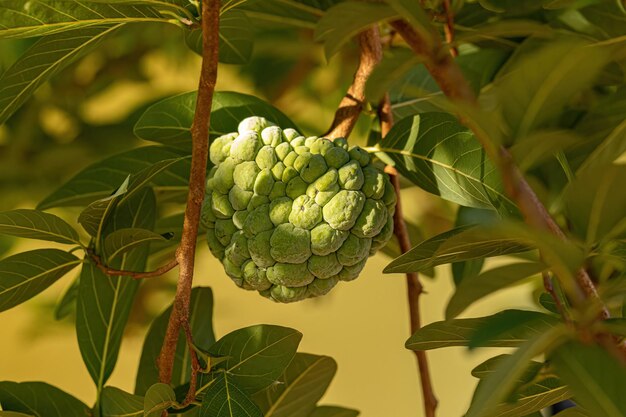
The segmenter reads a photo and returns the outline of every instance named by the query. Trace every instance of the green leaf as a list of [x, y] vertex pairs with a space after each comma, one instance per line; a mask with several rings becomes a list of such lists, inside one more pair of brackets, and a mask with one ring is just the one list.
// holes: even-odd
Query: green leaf
[[[454, 346], [468, 346], [476, 331], [490, 322], [494, 316], [465, 319], [456, 319], [431, 323], [419, 330], [410, 337], [405, 344], [406, 348], [413, 350], [428, 350]], [[550, 316], [544, 315], [541, 322], [537, 322], [534, 326], [511, 329], [500, 333], [497, 338], [489, 340], [484, 346], [499, 347], [517, 347], [536, 336], [555, 326], [559, 319]], [[500, 316], [511, 310], [506, 310], [495, 315], [495, 317]]]
[[[471, 372], [471, 375], [479, 379], [483, 379], [496, 372], [499, 365], [511, 355], [507, 354], [502, 354], [488, 359], [474, 368]], [[536, 361], [530, 361], [526, 369], [523, 374], [522, 373], [516, 382], [521, 385], [532, 381], [542, 369], [545, 365], [544, 363]]]
[[247, 393], [255, 393], [277, 381], [294, 357], [302, 336], [300, 332], [289, 328], [271, 325], [256, 325], [233, 331], [216, 342], [209, 350], [210, 355], [217, 357], [229, 357], [226, 361], [217, 366], [221, 369], [225, 369], [233, 380]]
[[104, 244], [104, 250], [107, 255], [107, 259], [110, 261], [115, 258], [122, 255], [132, 249], [139, 246], [146, 245], [152, 242], [158, 242], [163, 241], [166, 239], [159, 234], [145, 229], [127, 228], [117, 230], [106, 237]]
[[[187, 156], [186, 152], [176, 149], [159, 146], [147, 146], [120, 153], [95, 163], [84, 169], [47, 197], [38, 205], [38, 209], [46, 209], [54, 207], [87, 205], [98, 199], [110, 196], [112, 190], [117, 188], [128, 176], [137, 173], [162, 161]], [[169, 190], [187, 190], [190, 165], [190, 159], [184, 159], [172, 165], [151, 181], [150, 185], [154, 187], [157, 193]]]
[[[182, 94], [167, 98], [153, 105], [147, 109], [135, 125], [134, 132], [139, 138], [185, 149], [190, 149], [191, 141], [190, 129], [192, 124], [195, 111], [197, 92]], [[262, 116], [284, 128], [296, 126], [283, 113], [260, 99], [253, 96], [232, 92], [215, 92], [213, 99], [210, 133], [214, 137], [237, 131], [240, 121], [247, 117], [254, 116]]]
[[467, 413], [465, 417], [499, 416], [495, 413], [498, 405], [508, 398], [515, 386], [517, 380], [526, 370], [531, 359], [547, 351], [557, 344], [566, 332], [565, 326], [554, 326], [540, 332], [523, 344], [511, 355], [502, 361], [494, 373], [483, 380], [478, 388]]
[[485, 317], [484, 323], [478, 327], [472, 334], [468, 346], [471, 350], [477, 347], [490, 346], [492, 340], [498, 341], [512, 333], [520, 333], [520, 331], [533, 331], [535, 328], [543, 330], [554, 325], [560, 321], [555, 317], [542, 312], [525, 310], [504, 310], [492, 316]]
[[66, 290], [60, 300], [55, 307], [54, 316], [56, 320], [61, 320], [76, 311], [76, 299], [78, 294], [79, 280], [79, 276], [73, 280], [71, 284]]
[[319, 406], [311, 413], [309, 417], [357, 417], [360, 413], [356, 410], [339, 407], [333, 406]]
[[163, 411], [167, 410], [169, 408], [177, 405], [176, 396], [174, 390], [169, 385], [162, 383], [158, 383], [151, 386], [147, 391], [144, 400], [144, 417], [160, 417]]
[[398, 16], [398, 14], [393, 8], [386, 4], [382, 3], [371, 3], [352, 1], [344, 1], [330, 8], [319, 21], [316, 27], [315, 34], [315, 40], [324, 43], [326, 57], [328, 61], [333, 56], [349, 41], [355, 36], [369, 27], [379, 22], [389, 20]]
[[114, 387], [107, 386], [103, 390], [101, 396], [101, 403], [102, 417], [126, 417], [143, 416], [144, 410], [144, 398], [140, 396], [134, 395]]
[[626, 337], [626, 318], [611, 318], [603, 321], [599, 323], [602, 327], [602, 328], [611, 333], [622, 337]]
[[54, 215], [36, 210], [19, 209], [0, 213], [0, 234], [3, 234], [25, 238], [43, 240], [69, 244], [81, 244], [78, 235], [75, 229], [62, 219]]
[[[135, 393], [143, 395], [151, 385], [157, 383], [159, 379], [159, 374], [157, 366], [157, 360], [163, 341], [172, 307], [171, 306], [153, 321], [145, 339], [136, 379]], [[213, 295], [210, 287], [197, 287], [192, 289], [190, 308], [190, 324], [195, 346], [205, 351], [215, 343], [212, 320], [213, 314]], [[181, 331], [177, 346], [173, 372], [172, 382], [176, 387], [189, 382], [191, 370], [191, 360], [185, 338]]]
[[18, 383], [17, 382], [0, 382], [0, 404], [3, 410], [20, 412], [44, 417], [84, 417], [91, 414], [91, 410], [83, 403], [74, 397], [55, 387], [42, 382], [26, 382]]
[[410, 272], [419, 271], [439, 265], [448, 263], [523, 252], [533, 249], [518, 238], [510, 236], [500, 236], [492, 235], [489, 229], [476, 226], [461, 226], [438, 235], [422, 242], [403, 255], [397, 258], [384, 269], [384, 273]]
[[[0, 76], [0, 124], [4, 123], [16, 110], [24, 104], [41, 85], [70, 64], [98, 47], [103, 39], [123, 25], [98, 25], [90, 27], [76, 29], [42, 38], [33, 45], [10, 67]], [[0, 5], [0, 21], [8, 22], [2, 19], [3, 5]]]
[[121, 185], [108, 197], [96, 201], [88, 205], [80, 214], [78, 218], [78, 221], [89, 235], [96, 238], [96, 241], [99, 242], [104, 228], [109, 217], [121, 199], [121, 198], [128, 190], [128, 186], [130, 177], [127, 177]]
[[579, 408], [581, 407], [571, 407], [567, 409], [562, 411], [555, 415], [558, 417], [589, 417], [590, 415]]
[[263, 417], [263, 414], [242, 389], [238, 385], [235, 378], [227, 372], [220, 372], [216, 380], [207, 391], [204, 397], [201, 408], [199, 413], [199, 417]]
[[424, 190], [461, 205], [479, 208], [493, 209], [507, 213], [515, 212], [514, 203], [505, 196], [500, 176], [494, 165], [487, 158], [483, 148], [468, 128], [460, 124], [452, 115], [444, 113], [425, 113], [403, 119], [394, 125], [382, 144], [376, 147], [376, 151], [382, 152], [391, 158], [400, 173]]
[[520, 140], [511, 147], [510, 151], [520, 170], [527, 171], [551, 159], [556, 158], [559, 153], [586, 140], [571, 130], [545, 130], [535, 131]]
[[290, 27], [314, 29], [317, 22], [324, 13], [323, 11], [342, 0], [265, 0], [261, 1], [245, 2], [241, 7], [251, 19], [253, 23], [257, 26], [273, 28], [280, 27]]
[[56, 249], [38, 249], [13, 255], [0, 261], [0, 312], [14, 307], [28, 300], [46, 289], [78, 265], [82, 260], [67, 252]]
[[557, 369], [558, 374], [574, 393], [575, 401], [587, 410], [590, 417], [622, 417], [626, 415], [626, 398], [623, 394], [623, 388], [626, 383], [626, 370], [623, 365], [618, 362], [605, 350], [598, 346], [585, 345], [575, 342], [570, 342], [561, 346], [550, 355], [550, 360]]
[[[254, 43], [255, 34], [252, 29], [252, 25], [247, 15], [244, 11], [235, 9], [223, 14], [220, 18], [219, 45], [219, 61], [228, 64], [237, 64], [242, 65], [247, 63], [252, 55]], [[189, 48], [200, 55], [202, 55], [202, 46], [203, 42], [201, 29], [186, 31], [185, 40]]]
[[[502, 108], [502, 113], [511, 133], [511, 137], [525, 137], [533, 129], [551, 124], [560, 115], [562, 110], [574, 95], [591, 85], [597, 75], [610, 59], [610, 50], [591, 46], [589, 42], [571, 38], [551, 42], [538, 48], [520, 47], [517, 53], [507, 64], [499, 74], [495, 84], [495, 91]], [[535, 46], [537, 41], [533, 39], [529, 45]]]
[[[114, 368], [119, 351], [125, 326], [140, 282], [126, 276], [107, 276], [91, 262], [87, 262], [83, 266], [79, 287], [76, 327], [79, 345], [84, 362], [99, 392], [103, 387]], [[155, 197], [151, 189], [147, 188], [117, 207], [109, 226], [114, 230], [131, 227], [150, 229], [154, 226], [156, 207]], [[148, 247], [139, 247], [132, 250], [108, 265], [121, 270], [142, 271], [145, 267], [148, 254]]]
[[397, 12], [404, 20], [405, 18], [422, 37], [425, 49], [430, 47], [433, 41], [433, 37], [437, 36], [435, 31], [431, 24], [431, 18], [425, 11], [421, 3], [410, 0], [386, 0]]
[[122, 4], [113, 6], [108, 4], [89, 3], [85, 2], [78, 4], [74, 1], [66, 0], [32, 0], [26, 3], [22, 0], [3, 0], [0, 6], [0, 21], [4, 22], [0, 29], [0, 38], [19, 38], [49, 35], [70, 30], [105, 24], [119, 24], [137, 22], [169, 22], [171, 18], [163, 16], [151, 7], [136, 5], [131, 6]]
[[271, 385], [254, 396], [254, 400], [263, 413], [264, 417], [309, 417], [331, 382], [337, 370], [337, 364], [331, 357], [302, 353], [297, 353], [277, 383]]
[[524, 262], [520, 263], [515, 263], [492, 269], [474, 277], [466, 277], [457, 287], [447, 306], [445, 316], [447, 320], [456, 317], [472, 304], [480, 299], [497, 291], [512, 285], [528, 277], [539, 273], [547, 268], [544, 264], [536, 262]]
[[477, 43], [484, 42], [501, 44], [505, 46], [517, 47], [517, 43], [505, 39], [505, 38], [534, 37], [547, 37], [553, 35], [553, 29], [549, 26], [532, 20], [514, 19], [506, 19], [475, 26], [471, 27], [458, 27], [455, 41], [459, 43]]
[[0, 417], [33, 417], [32, 415], [9, 411], [1, 411], [0, 409]]

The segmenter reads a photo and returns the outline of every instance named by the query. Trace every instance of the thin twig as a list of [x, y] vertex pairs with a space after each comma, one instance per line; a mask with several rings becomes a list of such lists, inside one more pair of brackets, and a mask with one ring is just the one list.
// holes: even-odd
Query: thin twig
[[[204, 0], [202, 10], [203, 54], [195, 114], [191, 129], [192, 143], [192, 158], [189, 183], [189, 190], [180, 245], [176, 254], [180, 267], [176, 293], [163, 344], [159, 357], [159, 380], [164, 383], [169, 383], [171, 379], [177, 344], [181, 328], [185, 329], [188, 324], [196, 245], [202, 204], [205, 191], [205, 180], [209, 146], [208, 136], [213, 95], [215, 88], [217, 76], [219, 33], [219, 22], [220, 0]], [[189, 392], [188, 397], [195, 396], [195, 392]]]
[[185, 399], [182, 405], [183, 407], [188, 405], [195, 401], [197, 385], [198, 374], [202, 369], [194, 343], [191, 328], [189, 322], [185, 321], [182, 325], [186, 339], [188, 349], [189, 349], [191, 360], [191, 366], [190, 385]]
[[444, 28], [445, 35], [446, 41], [450, 48], [450, 52], [453, 57], [458, 57], [458, 52], [457, 48], [453, 45], [455, 32], [454, 29], [454, 16], [452, 8], [449, 0], [443, 0], [443, 7], [445, 15], [446, 21]]
[[[517, 167], [506, 149], [495, 147], [489, 138], [479, 129], [467, 120], [460, 119], [472, 129], [490, 158], [497, 166], [503, 179], [506, 193], [516, 204], [520, 210], [526, 222], [530, 225], [548, 231], [559, 238], [565, 240], [566, 236], [548, 212]], [[401, 20], [391, 21], [391, 26], [396, 30], [419, 57], [423, 59], [425, 66], [444, 94], [450, 99], [473, 106], [477, 105], [475, 95], [460, 69], [450, 54], [441, 52], [444, 50], [441, 40], [437, 37], [427, 42], [405, 21]], [[594, 284], [585, 270], [581, 268], [576, 275], [577, 282], [585, 297], [592, 299], [602, 305], [601, 318], [609, 318], [609, 312], [600, 299]]]
[[554, 287], [549, 271], [543, 271], [542, 275], [544, 287], [555, 303], [556, 308], [557, 310], [567, 323], [572, 322], [568, 312], [562, 302]]
[[366, 84], [376, 65], [382, 60], [382, 49], [378, 27], [373, 27], [362, 32], [358, 37], [361, 52], [359, 65], [355, 74], [353, 82], [348, 91], [340, 103], [331, 126], [328, 132], [323, 136], [331, 139], [342, 138], [347, 138], [353, 129], [364, 106], [366, 98], [365, 93]]
[[[409, 234], [404, 218], [400, 190], [400, 183], [397, 171], [392, 166], [387, 166], [385, 171], [389, 174], [397, 196], [396, 209], [394, 216], [394, 233], [398, 241], [401, 253], [409, 251], [412, 247]], [[438, 401], [435, 395], [430, 374], [430, 370], [425, 351], [419, 350], [414, 352], [416, 356], [423, 397], [423, 404], [426, 417], [434, 417], [438, 403]], [[421, 328], [420, 297], [423, 292], [423, 287], [416, 272], [406, 273], [407, 290], [410, 318], [411, 335]], [[393, 118], [389, 96], [385, 94], [378, 111], [379, 118], [381, 122], [381, 133], [383, 141], [393, 124]]]
[[140, 279], [160, 276], [171, 270], [178, 265], [178, 260], [174, 258], [164, 265], [152, 271], [138, 272], [134, 271], [120, 270], [108, 267], [104, 264], [99, 256], [93, 253], [89, 253], [90, 258], [101, 271], [110, 276], [127, 276], [136, 279]]

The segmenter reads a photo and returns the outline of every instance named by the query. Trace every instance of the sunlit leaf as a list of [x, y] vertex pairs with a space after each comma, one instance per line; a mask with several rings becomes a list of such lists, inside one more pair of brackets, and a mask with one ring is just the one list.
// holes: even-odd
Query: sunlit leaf
[[337, 370], [337, 364], [332, 358], [325, 356], [320, 356], [303, 353], [297, 353], [277, 383], [271, 385], [264, 390], [256, 394], [253, 398], [256, 403], [263, 412], [264, 417], [309, 417], [331, 382]]
[[501, 178], [495, 167], [486, 156], [483, 148], [468, 128], [462, 125], [451, 115], [444, 113], [425, 113], [403, 119], [396, 124], [376, 150], [384, 153], [393, 160], [395, 166], [401, 174], [423, 189], [450, 201], [466, 206], [492, 209], [504, 212], [515, 212], [514, 205], [504, 193]]
[[[145, 339], [136, 379], [135, 394], [144, 395], [148, 388], [159, 381], [159, 372], [157, 366], [157, 361], [166, 331], [167, 325], [172, 308], [171, 306], [154, 320]], [[190, 306], [190, 323], [195, 345], [206, 352], [215, 342], [212, 320], [213, 314], [213, 295], [211, 289], [207, 287], [197, 287], [192, 290]], [[172, 381], [175, 386], [179, 386], [189, 382], [191, 370], [191, 360], [188, 347], [182, 331], [178, 341], [172, 375]]]
[[20, 383], [12, 382], [0, 382], [0, 405], [3, 410], [21, 412], [30, 415], [50, 417], [84, 417], [90, 415], [91, 411], [85, 404], [67, 393], [51, 385], [41, 382], [24, 382]]
[[576, 402], [586, 409], [590, 417], [622, 417], [626, 415], [626, 398], [623, 394], [623, 388], [626, 383], [626, 368], [605, 350], [598, 346], [586, 345], [575, 342], [571, 342], [561, 346], [550, 355], [550, 360], [554, 365], [563, 381], [568, 384], [574, 395]]
[[[191, 141], [190, 129], [192, 124], [195, 111], [197, 92], [179, 94], [165, 99], [148, 108], [135, 125], [134, 132], [140, 138], [186, 149], [190, 149]], [[296, 126], [281, 112], [264, 101], [253, 96], [232, 92], [216, 92], [213, 99], [210, 135], [217, 136], [236, 131], [240, 121], [247, 117], [254, 116], [262, 116], [284, 128]]]
[[32, 239], [37, 239], [69, 244], [80, 244], [79, 238], [75, 229], [62, 219], [52, 214], [36, 210], [20, 209], [10, 211], [0, 212], [0, 234], [3, 234]]
[[[495, 316], [487, 316], [487, 317], [464, 319], [455, 319], [431, 323], [425, 326], [412, 335], [405, 344], [406, 348], [413, 350], [427, 350], [455, 346], [468, 346], [472, 338], [478, 329], [485, 326]], [[513, 329], [499, 334], [497, 338], [491, 339], [482, 346], [501, 347], [516, 347], [544, 332], [558, 323], [558, 319], [545, 315], [531, 327], [525, 327]]]
[[67, 252], [56, 249], [38, 249], [17, 254], [1, 260], [0, 261], [0, 312], [14, 307], [33, 297], [46, 289], [82, 262], [75, 256]]
[[234, 378], [227, 372], [220, 372], [216, 380], [207, 391], [204, 397], [199, 414], [200, 417], [263, 417], [263, 413], [259, 409], [254, 403], [236, 382]]

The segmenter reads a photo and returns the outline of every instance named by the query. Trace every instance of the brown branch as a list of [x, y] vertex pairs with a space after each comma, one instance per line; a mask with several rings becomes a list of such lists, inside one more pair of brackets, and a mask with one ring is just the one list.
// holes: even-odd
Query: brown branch
[[[530, 225], [549, 232], [561, 239], [567, 239], [564, 233], [556, 223], [514, 163], [512, 158], [506, 149], [495, 147], [487, 136], [470, 121], [461, 118], [462, 122], [467, 124], [473, 131], [490, 158], [497, 166], [503, 179], [506, 193], [516, 204], [520, 210], [526, 222]], [[391, 26], [396, 30], [419, 57], [423, 59], [425, 66], [444, 94], [453, 101], [473, 106], [477, 106], [475, 95], [460, 69], [450, 54], [446, 53], [441, 41], [438, 37], [425, 41], [406, 21], [400, 20], [391, 21]], [[609, 318], [609, 312], [600, 299], [594, 284], [585, 270], [581, 268], [576, 275], [577, 282], [585, 297], [593, 300], [602, 305], [601, 318]]]
[[186, 339], [188, 349], [189, 349], [191, 360], [191, 366], [190, 385], [185, 399], [182, 405], [183, 407], [189, 405], [195, 400], [196, 394], [198, 375], [199, 371], [202, 369], [195, 346], [194, 347], [193, 337], [189, 321], [185, 321], [182, 325]]
[[[397, 171], [392, 166], [387, 166], [385, 171], [389, 174], [397, 196], [396, 209], [394, 216], [394, 233], [398, 241], [401, 253], [409, 251], [412, 247], [409, 234], [404, 219], [400, 190], [400, 183]], [[427, 356], [425, 351], [414, 351], [417, 361], [420, 380], [422, 390], [425, 415], [427, 417], [434, 417], [438, 402], [434, 393]], [[421, 328], [420, 297], [423, 292], [423, 287], [416, 272], [406, 273], [407, 290], [410, 318], [411, 335]], [[379, 118], [381, 122], [381, 133], [383, 140], [393, 125], [393, 118], [389, 95], [385, 94], [378, 111]]]
[[356, 71], [353, 82], [348, 91], [340, 103], [331, 126], [328, 132], [323, 136], [330, 139], [334, 139], [342, 137], [347, 138], [353, 129], [364, 106], [366, 98], [365, 93], [366, 84], [376, 65], [382, 60], [382, 49], [378, 27], [372, 27], [359, 34], [358, 37], [361, 52], [359, 65]]
[[554, 287], [552, 280], [548, 271], [543, 271], [542, 274], [543, 283], [544, 287], [548, 293], [554, 301], [557, 310], [567, 323], [571, 323], [571, 319], [568, 312], [562, 302]]
[[450, 48], [450, 54], [454, 57], [458, 57], [458, 52], [457, 48], [453, 45], [455, 32], [454, 29], [454, 15], [451, 7], [450, 0], [443, 0], [443, 6], [445, 17], [446, 22], [444, 26], [446, 41]]
[[136, 279], [155, 277], [160, 276], [171, 270], [178, 265], [178, 260], [175, 258], [171, 260], [166, 264], [152, 271], [138, 272], [134, 271], [120, 270], [108, 267], [104, 264], [99, 256], [93, 253], [89, 253], [89, 257], [93, 262], [101, 271], [110, 276], [127, 276]]
[[[202, 6], [203, 55], [195, 114], [191, 129], [192, 141], [192, 158], [189, 183], [189, 190], [180, 245], [176, 253], [180, 267], [176, 293], [163, 344], [158, 360], [160, 381], [167, 384], [171, 381], [177, 343], [181, 329], [185, 329], [188, 324], [196, 245], [202, 204], [205, 191], [205, 179], [209, 147], [208, 136], [213, 95], [215, 88], [217, 76], [219, 33], [219, 20], [220, 0], [204, 0]], [[190, 392], [188, 396], [195, 396], [195, 392]]]

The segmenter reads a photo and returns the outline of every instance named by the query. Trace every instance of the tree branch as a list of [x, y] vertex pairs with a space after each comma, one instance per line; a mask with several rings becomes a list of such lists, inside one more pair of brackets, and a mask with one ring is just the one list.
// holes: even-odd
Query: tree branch
[[[207, 162], [209, 150], [208, 136], [212, 103], [217, 77], [219, 34], [219, 22], [220, 0], [204, 0], [202, 10], [203, 49], [201, 70], [195, 114], [191, 129], [192, 141], [192, 158], [187, 202], [180, 245], [176, 253], [176, 257], [180, 266], [176, 293], [163, 344], [158, 360], [160, 381], [167, 384], [171, 381], [177, 343], [181, 329], [188, 329], [189, 314], [196, 245], [202, 205], [205, 191], [205, 182]], [[189, 392], [188, 397], [195, 396], [195, 392]], [[193, 389], [193, 383], [189, 389]]]
[[139, 272], [133, 271], [119, 270], [106, 266], [98, 255], [90, 252], [88, 254], [90, 258], [101, 271], [110, 276], [127, 276], [136, 279], [155, 277], [160, 276], [171, 270], [178, 265], [178, 260], [175, 258], [171, 260], [166, 264], [152, 271]]
[[[398, 241], [401, 253], [409, 251], [412, 247], [409, 234], [404, 219], [400, 189], [400, 183], [397, 171], [392, 166], [388, 166], [384, 169], [390, 176], [397, 197], [396, 208], [394, 215], [394, 233]], [[425, 351], [414, 351], [416, 356], [423, 397], [424, 409], [426, 417], [434, 417], [438, 402], [435, 395], [430, 375], [430, 370]], [[423, 292], [423, 287], [416, 272], [406, 274], [407, 290], [410, 318], [411, 335], [421, 328], [420, 297]], [[381, 133], [383, 141], [393, 124], [393, 118], [389, 96], [385, 94], [378, 111], [379, 118], [381, 122]]]
[[450, 2], [450, 0], [443, 0], [443, 6], [446, 22], [444, 26], [446, 41], [450, 47], [450, 52], [453, 57], [458, 56], [458, 52], [457, 48], [453, 45], [455, 32], [454, 29], [454, 16]]
[[378, 27], [372, 27], [359, 34], [358, 37], [361, 52], [359, 65], [356, 71], [353, 82], [348, 91], [340, 103], [329, 131], [322, 136], [332, 139], [343, 137], [347, 138], [353, 129], [364, 106], [366, 98], [365, 93], [366, 84], [376, 65], [382, 60], [382, 49]]
[[[497, 166], [503, 179], [506, 193], [517, 205], [527, 223], [536, 228], [548, 231], [562, 240], [567, 240], [566, 236], [556, 223], [514, 163], [513, 159], [505, 148], [495, 147], [489, 138], [485, 136], [481, 130], [468, 121], [460, 119], [472, 129], [490, 158]], [[476, 98], [469, 84], [451, 55], [446, 52], [439, 37], [429, 40], [432, 47], [405, 21], [401, 20], [391, 21], [391, 26], [396, 30], [419, 57], [423, 59], [425, 66], [444, 94], [452, 100], [473, 106], [477, 105]], [[580, 269], [576, 275], [577, 282], [585, 297], [597, 302], [602, 306], [601, 319], [610, 317], [608, 310], [601, 301], [594, 284], [585, 269]]]

